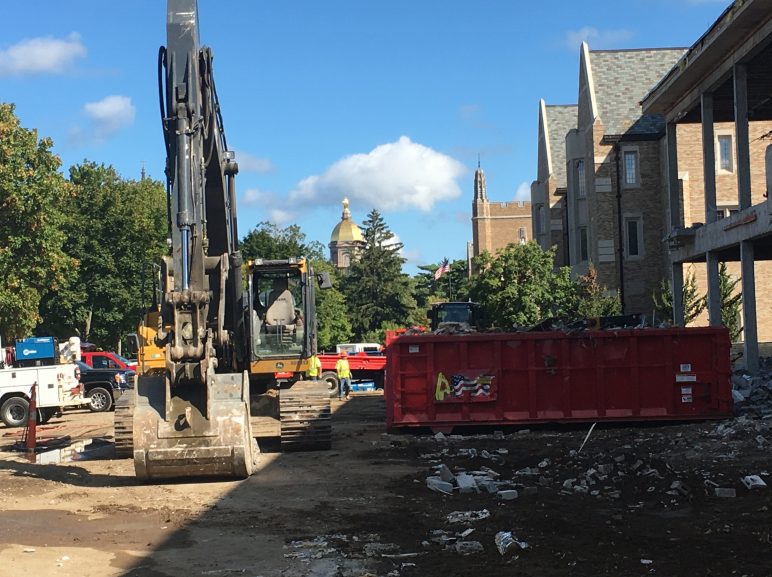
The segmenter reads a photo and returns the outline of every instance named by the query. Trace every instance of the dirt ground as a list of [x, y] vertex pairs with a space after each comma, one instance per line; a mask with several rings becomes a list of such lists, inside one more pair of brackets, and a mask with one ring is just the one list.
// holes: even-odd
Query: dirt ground
[[[130, 460], [111, 459], [112, 415], [73, 411], [43, 427], [43, 435], [93, 440], [79, 461], [29, 464], [22, 455], [0, 451], [0, 574], [9, 576], [138, 577], [187, 576], [405, 576], [638, 576], [772, 576], [772, 487], [747, 489], [740, 479], [751, 474], [769, 482], [771, 421], [745, 418], [725, 421], [635, 426], [598, 424], [579, 453], [590, 426], [547, 426], [480, 431], [437, 438], [431, 434], [385, 434], [383, 399], [379, 394], [360, 394], [345, 403], [334, 402], [334, 450], [310, 454], [279, 454], [275, 438], [261, 438], [261, 470], [247, 481], [137, 483]], [[475, 479], [479, 491], [442, 493], [427, 488], [427, 477], [444, 475], [451, 480], [465, 472]], [[515, 542], [501, 554], [496, 545], [496, 534], [510, 531]], [[20, 431], [0, 428], [0, 446], [8, 447]], [[735, 497], [716, 497], [716, 489], [734, 489]]]

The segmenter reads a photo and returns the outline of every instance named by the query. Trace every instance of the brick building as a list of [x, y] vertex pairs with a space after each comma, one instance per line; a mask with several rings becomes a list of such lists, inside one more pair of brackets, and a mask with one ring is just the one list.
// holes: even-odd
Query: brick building
[[537, 179], [531, 186], [533, 236], [543, 249], [547, 250], [554, 246], [558, 247], [555, 258], [558, 267], [570, 264], [566, 250], [568, 246], [565, 204], [567, 181], [566, 174], [565, 137], [569, 130], [576, 127], [577, 117], [577, 105], [548, 105], [541, 99], [539, 106], [538, 157]]
[[[697, 269], [707, 288], [709, 321], [712, 326], [721, 324], [719, 265], [723, 261], [741, 280], [743, 302], [742, 319], [746, 366], [752, 374], [759, 368], [759, 342], [772, 339], [772, 295], [763, 289], [772, 279], [772, 210], [768, 196], [772, 181], [772, 98], [772, 0], [735, 0], [641, 101], [645, 113], [663, 115], [666, 124], [661, 143], [667, 198], [668, 273], [678, 297], [687, 268]], [[683, 304], [677, 300], [674, 304], [676, 321], [683, 321]]]
[[584, 42], [581, 47], [577, 119], [577, 125], [565, 136], [567, 188], [566, 201], [569, 261], [575, 274], [585, 274], [591, 262], [598, 272], [598, 281], [620, 295], [625, 312], [651, 312], [653, 308], [652, 294], [660, 285], [666, 261], [666, 254], [663, 243], [666, 202], [661, 163], [660, 140], [664, 127], [662, 115], [643, 115], [639, 102], [682, 55], [685, 49], [610, 50], [592, 51]]
[[478, 164], [474, 179], [474, 194], [472, 208], [472, 228], [473, 236], [471, 256], [478, 256], [485, 251], [492, 253], [513, 243], [525, 243], [532, 239], [531, 218], [531, 203], [527, 201], [490, 202], [488, 198], [484, 172]]
[[[599, 281], [622, 296], [626, 312], [652, 313], [652, 296], [664, 279], [673, 280], [676, 322], [684, 321], [680, 292], [685, 273], [695, 272], [700, 293], [709, 293], [709, 312], [694, 324], [721, 324], [717, 264], [726, 261], [730, 275], [742, 279], [744, 340], [750, 369], [757, 367], [758, 341], [772, 340], [772, 294], [754, 291], [757, 283], [768, 284], [772, 279], [772, 211], [766, 197], [772, 181], [772, 103], [769, 97], [772, 81], [772, 0], [735, 1], [690, 49], [591, 51], [585, 43], [581, 46], [578, 103], [575, 123], [567, 132], [561, 114], [570, 114], [570, 107], [551, 107], [540, 101], [537, 181], [532, 184], [536, 236], [544, 247], [561, 239], [574, 274], [583, 274], [591, 262], [599, 272]], [[565, 195], [561, 194], [561, 174], [555, 163], [560, 131], [564, 132], [565, 168]], [[558, 222], [564, 223], [564, 235], [557, 234]], [[539, 218], [540, 205], [551, 209]]]

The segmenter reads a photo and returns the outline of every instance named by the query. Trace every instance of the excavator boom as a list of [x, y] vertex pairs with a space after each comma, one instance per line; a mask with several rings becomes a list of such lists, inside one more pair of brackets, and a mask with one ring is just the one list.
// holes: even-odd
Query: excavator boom
[[138, 478], [186, 477], [208, 475], [246, 477], [253, 472], [257, 451], [249, 422], [249, 382], [244, 342], [245, 335], [241, 301], [242, 281], [235, 208], [235, 176], [239, 169], [227, 147], [212, 70], [212, 50], [199, 44], [197, 0], [167, 0], [167, 45], [159, 51], [159, 96], [167, 158], [166, 166], [170, 252], [163, 260], [161, 272], [163, 291], [154, 344], [164, 349], [165, 369], [159, 374], [142, 374], [137, 382], [133, 402], [116, 408], [116, 446], [131, 446]]

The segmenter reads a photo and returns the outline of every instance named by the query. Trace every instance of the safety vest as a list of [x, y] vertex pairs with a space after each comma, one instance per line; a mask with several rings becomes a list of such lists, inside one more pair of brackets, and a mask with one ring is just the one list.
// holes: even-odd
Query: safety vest
[[348, 361], [346, 358], [340, 358], [336, 363], [336, 371], [339, 378], [351, 378], [351, 373]]
[[319, 376], [322, 367], [321, 362], [317, 355], [312, 355], [309, 359], [309, 367], [307, 373], [308, 376], [313, 377]]

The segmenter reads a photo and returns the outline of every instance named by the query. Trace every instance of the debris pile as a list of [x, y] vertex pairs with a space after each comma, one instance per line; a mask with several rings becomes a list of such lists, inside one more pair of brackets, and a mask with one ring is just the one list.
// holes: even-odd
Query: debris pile
[[736, 415], [745, 415], [760, 418], [772, 418], [772, 358], [761, 358], [759, 374], [754, 377], [742, 371], [737, 371], [732, 377], [732, 393]]

